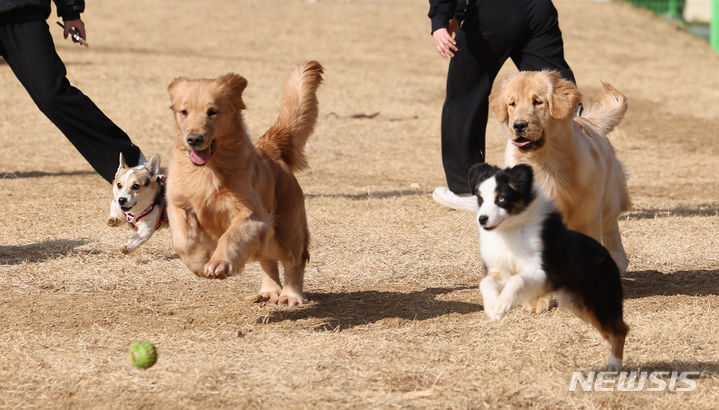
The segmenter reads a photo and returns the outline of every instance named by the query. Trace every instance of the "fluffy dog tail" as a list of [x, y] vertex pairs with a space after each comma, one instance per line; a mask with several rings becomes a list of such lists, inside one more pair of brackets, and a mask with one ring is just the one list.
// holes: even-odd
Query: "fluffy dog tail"
[[622, 120], [628, 107], [627, 100], [624, 95], [608, 83], [602, 82], [604, 90], [598, 105], [594, 107], [584, 116], [598, 127], [605, 135], [612, 131]]
[[304, 148], [307, 140], [312, 133], [318, 116], [318, 103], [316, 95], [316, 90], [322, 81], [323, 67], [316, 61], [309, 61], [298, 65], [290, 74], [284, 86], [280, 112], [276, 121], [257, 142], [256, 146], [264, 151], [274, 158], [285, 162], [292, 171], [298, 171], [303, 169], [308, 165], [304, 153]]

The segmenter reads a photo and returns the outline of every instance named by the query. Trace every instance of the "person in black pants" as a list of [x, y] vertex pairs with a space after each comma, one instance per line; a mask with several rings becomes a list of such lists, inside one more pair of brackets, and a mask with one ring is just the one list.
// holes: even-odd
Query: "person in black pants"
[[441, 139], [443, 165], [448, 186], [435, 188], [433, 198], [440, 204], [457, 209], [476, 210], [476, 198], [470, 196], [467, 180], [469, 166], [485, 160], [485, 136], [488, 113], [488, 100], [495, 77], [507, 58], [511, 58], [520, 71], [557, 70], [566, 78], [575, 82], [574, 76], [564, 58], [563, 42], [558, 23], [558, 12], [550, 0], [429, 0], [430, 7], [429, 14], [435, 47], [441, 56], [450, 60], [446, 86], [446, 96], [442, 112]]
[[[133, 144], [128, 136], [117, 126], [86, 96], [79, 90], [71, 85], [66, 77], [66, 68], [56, 52], [46, 19], [50, 16], [50, 0], [2, 0], [0, 4], [0, 54], [28, 92], [38, 107], [61, 131], [100, 175], [111, 183], [119, 165], [120, 151], [129, 165], [136, 165], [146, 162], [139, 148]], [[84, 10], [84, 0], [54, 0], [58, 14], [64, 21], [66, 39], [72, 27], [76, 29], [82, 37], [87, 37], [80, 15]]]

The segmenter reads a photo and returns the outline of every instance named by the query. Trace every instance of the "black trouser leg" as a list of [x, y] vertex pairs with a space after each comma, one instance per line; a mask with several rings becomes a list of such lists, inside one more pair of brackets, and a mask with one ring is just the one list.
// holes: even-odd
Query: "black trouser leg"
[[530, 35], [527, 38], [525, 43], [512, 53], [512, 60], [520, 71], [536, 71], [544, 69], [551, 69], [559, 71], [562, 76], [576, 84], [575, 76], [564, 58], [564, 50], [562, 37], [558, 22], [558, 13], [551, 0], [525, 0], [526, 17]]
[[486, 44], [473, 38], [468, 41], [466, 31], [459, 31], [456, 36], [458, 50], [450, 61], [446, 89], [446, 97], [442, 112], [442, 160], [448, 186], [451, 191], [458, 194], [470, 192], [467, 177], [468, 170], [471, 165], [485, 160], [485, 131], [488, 114], [488, 98], [496, 72], [495, 66], [476, 59], [475, 55], [480, 54], [478, 48], [486, 47]]
[[128, 164], [133, 165], [137, 163], [140, 153], [139, 148], [132, 143], [129, 137], [106, 116], [91, 100], [75, 87], [71, 86], [67, 79], [65, 66], [57, 54], [46, 22], [37, 20], [21, 23], [0, 25], [0, 51], [10, 67], [40, 109], [60, 130], [99, 174], [110, 183], [113, 179], [118, 166], [119, 153], [122, 152]]

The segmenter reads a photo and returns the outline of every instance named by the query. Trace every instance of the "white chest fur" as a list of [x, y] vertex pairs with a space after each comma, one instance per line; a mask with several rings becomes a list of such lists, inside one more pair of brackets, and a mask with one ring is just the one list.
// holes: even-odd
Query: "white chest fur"
[[541, 269], [541, 254], [542, 250], [541, 231], [541, 223], [517, 227], [516, 229], [487, 231], [479, 227], [480, 253], [483, 260], [487, 266], [488, 272], [498, 272], [504, 277], [518, 274], [524, 271]]

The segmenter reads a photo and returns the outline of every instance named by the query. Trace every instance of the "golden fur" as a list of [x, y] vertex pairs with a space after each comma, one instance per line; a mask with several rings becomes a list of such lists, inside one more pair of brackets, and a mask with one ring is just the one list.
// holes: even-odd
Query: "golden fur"
[[[303, 193], [293, 173], [305, 167], [304, 146], [314, 127], [318, 113], [316, 90], [322, 80], [323, 67], [318, 63], [311, 61], [299, 65], [291, 72], [284, 87], [280, 113], [276, 122], [253, 146], [243, 124], [242, 111], [245, 107], [241, 97], [248, 81], [236, 74], [228, 74], [218, 78], [193, 80], [177, 78], [168, 87], [177, 128], [177, 135], [169, 167], [167, 194], [169, 219], [175, 249], [189, 269], [199, 277], [222, 278], [241, 272], [247, 261], [258, 261], [264, 271], [259, 295], [273, 303], [293, 305], [307, 302], [302, 293], [304, 269], [309, 257], [308, 247], [309, 239]], [[278, 262], [282, 263], [284, 270], [284, 287], [280, 284]]]
[[569, 228], [587, 234], [607, 247], [622, 273], [626, 270], [628, 262], [621, 240], [617, 220], [621, 213], [627, 211], [631, 206], [624, 169], [606, 135], [622, 120], [627, 108], [626, 98], [609, 84], [603, 82], [604, 90], [599, 105], [579, 118], [575, 114], [581, 95], [573, 83], [564, 79], [556, 71], [521, 72], [507, 78], [490, 96], [490, 108], [497, 118], [508, 127], [510, 135], [505, 152], [505, 167], [523, 163], [533, 166], [537, 181], [555, 202]]

